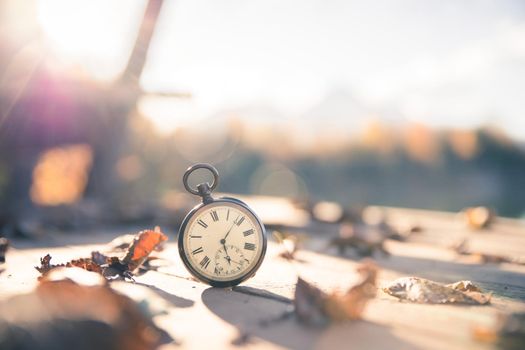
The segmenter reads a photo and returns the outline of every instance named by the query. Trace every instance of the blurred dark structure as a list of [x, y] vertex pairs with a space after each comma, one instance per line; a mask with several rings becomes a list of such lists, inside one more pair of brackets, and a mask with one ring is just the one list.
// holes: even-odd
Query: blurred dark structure
[[[45, 64], [37, 43], [32, 42], [40, 35], [32, 31], [28, 32], [26, 38], [14, 40], [5, 29], [0, 33], [0, 66], [3, 70], [3, 80], [0, 86], [0, 190], [0, 226], [17, 225], [23, 215], [31, 214], [35, 207], [30, 195], [33, 170], [40, 155], [49, 148], [72, 144], [87, 144], [93, 152], [93, 161], [85, 194], [87, 198], [103, 199], [105, 203], [111, 203], [117, 184], [114, 178], [113, 168], [126, 142], [129, 116], [136, 106], [137, 100], [143, 93], [139, 85], [139, 79], [145, 64], [147, 54], [163, 2], [162, 0], [149, 0], [141, 26], [128, 62], [120, 78], [110, 85], [97, 83], [84, 78], [51, 70]], [[0, 5], [0, 16], [10, 16], [7, 2]], [[32, 46], [36, 46], [36, 50], [27, 50]], [[21, 55], [26, 50], [27, 54]]]
[[[468, 206], [482, 205], [493, 208], [500, 215], [517, 217], [525, 213], [525, 147], [492, 128], [473, 130], [434, 130], [422, 125], [393, 125], [373, 123], [359, 135], [352, 129], [352, 119], [333, 119], [341, 124], [338, 138], [325, 130], [316, 130], [316, 119], [328, 118], [334, 109], [312, 111], [308, 126], [313, 135], [308, 151], [296, 146], [303, 141], [294, 139], [304, 130], [289, 124], [278, 124], [279, 118], [273, 118], [271, 105], [251, 113], [270, 117], [264, 126], [248, 121], [250, 111], [233, 110], [201, 120], [194, 125], [209, 133], [195, 135], [183, 127], [168, 135], [160, 135], [136, 108], [138, 100], [146, 94], [139, 84], [163, 1], [149, 0], [132, 50], [120, 78], [110, 83], [101, 83], [72, 72], [49, 69], [40, 39], [40, 28], [35, 24], [12, 36], [9, 25], [0, 25], [0, 234], [18, 230], [21, 222], [36, 217], [39, 222], [67, 227], [79, 212], [91, 217], [92, 223], [122, 222], [132, 218], [151, 221], [163, 215], [171, 218], [174, 211], [196, 204], [180, 193], [180, 180], [185, 168], [192, 162], [205, 161], [215, 163], [221, 174], [221, 191], [289, 197], [312, 201], [329, 200], [348, 206], [382, 205], [456, 211]], [[37, 203], [32, 192], [39, 162], [48, 150], [84, 144], [91, 151], [88, 172], [79, 197], [56, 203]], [[0, 2], [0, 23], [14, 22], [20, 16], [27, 23], [36, 23], [36, 9], [22, 15], [11, 13], [14, 0]], [[176, 93], [162, 93], [170, 97], [186, 97]], [[208, 152], [191, 152], [205, 146]], [[222, 131], [218, 142], [210, 140]], [[170, 221], [175, 228], [178, 218]], [[60, 181], [55, 181], [54, 186], [61, 187]], [[158, 214], [165, 209], [169, 214]], [[343, 94], [343, 99], [352, 98]]]

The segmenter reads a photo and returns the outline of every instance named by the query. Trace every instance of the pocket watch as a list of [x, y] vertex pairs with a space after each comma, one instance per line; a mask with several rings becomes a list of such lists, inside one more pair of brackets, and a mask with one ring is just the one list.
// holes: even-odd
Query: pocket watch
[[[178, 247], [180, 256], [184, 264], [191, 274], [201, 281], [216, 287], [232, 287], [255, 275], [265, 256], [267, 241], [264, 225], [251, 208], [238, 199], [228, 197], [212, 198], [212, 192], [218, 185], [219, 175], [217, 169], [209, 164], [199, 163], [188, 168], [183, 177], [183, 183], [187, 192], [202, 197], [202, 203], [193, 208], [185, 217], [179, 230]], [[195, 188], [190, 187], [188, 180], [191, 174], [198, 169], [208, 169], [213, 176], [213, 183], [201, 183]]]

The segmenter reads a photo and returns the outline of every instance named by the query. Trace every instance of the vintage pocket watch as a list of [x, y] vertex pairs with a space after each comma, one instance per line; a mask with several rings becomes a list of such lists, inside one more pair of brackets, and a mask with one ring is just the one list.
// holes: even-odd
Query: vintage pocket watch
[[[179, 231], [178, 246], [181, 259], [191, 274], [201, 281], [216, 287], [229, 287], [234, 286], [253, 276], [262, 263], [266, 250], [267, 243], [264, 225], [254, 212], [243, 202], [237, 199], [227, 197], [215, 198], [211, 196], [213, 190], [217, 187], [219, 178], [218, 171], [212, 165], [200, 163], [189, 167], [183, 176], [183, 182], [187, 191], [202, 198], [202, 203], [193, 208], [185, 217]], [[211, 185], [207, 182], [201, 183], [195, 188], [191, 188], [188, 182], [190, 176], [196, 169], [207, 169], [213, 174], [213, 181]]]

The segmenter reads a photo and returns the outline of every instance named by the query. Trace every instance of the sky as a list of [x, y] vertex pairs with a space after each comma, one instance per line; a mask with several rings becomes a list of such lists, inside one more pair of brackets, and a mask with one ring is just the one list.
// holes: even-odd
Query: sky
[[[188, 100], [143, 100], [139, 107], [160, 126], [168, 129], [228, 110], [258, 107], [274, 110], [280, 117], [302, 123], [312, 119], [312, 112], [325, 107], [337, 96], [352, 102], [341, 106], [342, 113], [334, 113], [334, 122], [356, 116], [356, 109], [390, 121], [416, 121], [439, 127], [469, 128], [487, 124], [500, 126], [515, 138], [525, 141], [525, 2], [518, 0], [381, 0], [367, 1], [335, 0], [166, 0], [160, 17], [141, 83], [146, 91], [188, 91], [193, 97]], [[89, 12], [79, 11], [79, 4], [88, 3], [99, 24], [95, 34], [89, 32], [80, 45], [69, 43], [75, 39], [65, 39], [60, 18], [69, 18], [68, 28], [75, 27], [75, 16], [65, 16], [63, 7], [49, 8], [48, 3], [64, 3], [64, 0], [40, 0], [41, 21], [57, 51], [84, 64], [101, 78], [117, 74], [129, 51], [145, 1], [97, 0], [74, 2], [80, 18], [89, 18]], [[85, 42], [96, 43], [96, 49], [86, 52]]]

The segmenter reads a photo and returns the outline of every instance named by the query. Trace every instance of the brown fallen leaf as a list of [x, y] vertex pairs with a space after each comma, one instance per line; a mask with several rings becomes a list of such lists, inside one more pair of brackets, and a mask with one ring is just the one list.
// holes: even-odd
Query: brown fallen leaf
[[101, 266], [109, 263], [109, 257], [103, 254], [98, 251], [92, 251], [91, 254], [91, 258], [93, 262]]
[[163, 234], [158, 226], [153, 230], [145, 230], [140, 232], [129, 247], [126, 256], [122, 259], [122, 263], [128, 265], [128, 270], [132, 272], [138, 268], [144, 262], [151, 252], [167, 240], [167, 236]]
[[279, 257], [283, 258], [287, 260], [291, 260], [295, 259], [295, 255], [298, 250], [298, 246], [299, 246], [297, 237], [293, 236], [290, 236], [282, 240], [281, 245], [282, 243], [283, 250], [279, 253]]
[[299, 320], [304, 323], [314, 325], [322, 325], [332, 321], [338, 322], [342, 321], [359, 319], [363, 312], [367, 302], [376, 296], [376, 284], [377, 268], [375, 264], [371, 262], [365, 262], [356, 269], [361, 277], [360, 282], [353, 286], [343, 293], [340, 292], [328, 293], [298, 277], [295, 293], [294, 302], [295, 312]]
[[295, 313], [299, 320], [304, 323], [314, 325], [321, 325], [326, 324], [329, 320], [325, 307], [325, 303], [328, 298], [328, 294], [299, 277], [295, 289], [294, 301]]
[[357, 268], [357, 272], [361, 275], [361, 281], [357, 284], [353, 286], [345, 293], [334, 293], [332, 297], [328, 299], [327, 310], [332, 319], [336, 321], [340, 321], [356, 319], [360, 318], [368, 301], [376, 296], [377, 290], [376, 286], [377, 268], [374, 263], [369, 261], [363, 263]]
[[238, 335], [231, 341], [231, 345], [238, 346], [245, 346], [253, 342], [253, 337], [248, 333], [240, 331]]
[[481, 305], [489, 303], [491, 298], [491, 294], [484, 294], [478, 291], [462, 291], [463, 288], [475, 289], [480, 290], [477, 286], [473, 285], [470, 281], [462, 281], [449, 285], [445, 285], [425, 279], [416, 277], [404, 277], [393, 281], [382, 290], [386, 293], [400, 299], [418, 303], [441, 304], [449, 303], [454, 304], [462, 304]]
[[418, 225], [414, 224], [407, 227], [397, 228], [396, 229], [390, 228], [389, 232], [390, 234], [386, 237], [389, 239], [403, 242], [408, 240], [412, 235], [421, 234], [424, 230], [423, 226]]
[[280, 242], [281, 250], [277, 256], [284, 259], [288, 260], [292, 260], [296, 262], [304, 262], [306, 261], [297, 258], [296, 254], [299, 250], [299, 248], [303, 245], [306, 238], [303, 236], [295, 234], [290, 234], [282, 233], [278, 231], [274, 230], [272, 233], [272, 235], [279, 244]]
[[453, 289], [465, 292], [482, 292], [482, 290], [477, 286], [470, 281], [466, 280], [461, 280], [463, 281], [459, 281], [452, 284], [448, 284], [445, 286], [449, 287], [453, 288]]
[[41, 265], [36, 267], [35, 268], [43, 275], [38, 279], [40, 279], [44, 276], [50, 271], [56, 268], [61, 267], [78, 267], [88, 271], [102, 273], [103, 268], [99, 264], [95, 263], [92, 259], [88, 258], [84, 258], [76, 259], [70, 261], [64, 264], [51, 264], [51, 259], [52, 259], [51, 255], [47, 254], [47, 255], [40, 259]]
[[328, 247], [336, 247], [340, 255], [344, 255], [347, 249], [352, 249], [360, 256], [371, 256], [377, 251], [385, 255], [389, 255], [388, 251], [384, 248], [384, 243], [390, 233], [384, 231], [382, 226], [375, 225], [375, 226], [363, 224], [356, 224], [342, 223], [340, 227], [338, 236], [330, 241]]
[[141, 350], [156, 349], [166, 338], [166, 333], [156, 327], [150, 318], [144, 314], [136, 303], [127, 297], [112, 290], [101, 275], [74, 267], [70, 268], [60, 267], [52, 270], [43, 278], [35, 290], [30, 294], [14, 296], [10, 299], [0, 303], [0, 349], [55, 349], [59, 350], [74, 349], [80, 350], [95, 349]]
[[102, 274], [106, 279], [110, 280], [122, 277], [132, 279], [132, 273], [136, 270], [148, 259], [151, 252], [163, 242], [168, 239], [160, 230], [157, 226], [154, 230], [146, 230], [139, 232], [133, 242], [128, 248], [126, 255], [123, 259], [113, 256], [109, 257], [97, 251], [93, 252], [91, 258], [85, 258], [75, 259], [63, 264], [51, 264], [51, 256], [48, 254], [39, 260], [42, 265], [34, 267], [44, 276], [52, 270], [58, 267], [79, 267], [84, 269]]
[[495, 214], [493, 210], [489, 208], [480, 206], [478, 207], [474, 207], [466, 208], [462, 211], [464, 218], [465, 224], [470, 228], [474, 230], [479, 230], [489, 228], [493, 222], [495, 218]]
[[9, 242], [6, 238], [2, 237], [0, 237], [0, 264], [5, 263], [5, 256], [7, 251], [9, 247]]
[[523, 349], [523, 345], [525, 344], [525, 313], [514, 313], [506, 315], [501, 315], [495, 327], [491, 328], [485, 327], [475, 327], [473, 330], [473, 337], [480, 342], [491, 343], [498, 345], [498, 348], [504, 349], [519, 350]]
[[525, 261], [518, 259], [496, 254], [492, 254], [473, 251], [469, 250], [468, 245], [468, 240], [464, 239], [457, 243], [451, 246], [451, 247], [456, 253], [465, 257], [471, 262], [482, 264], [492, 263], [493, 264], [510, 263], [514, 264], [525, 265]]

